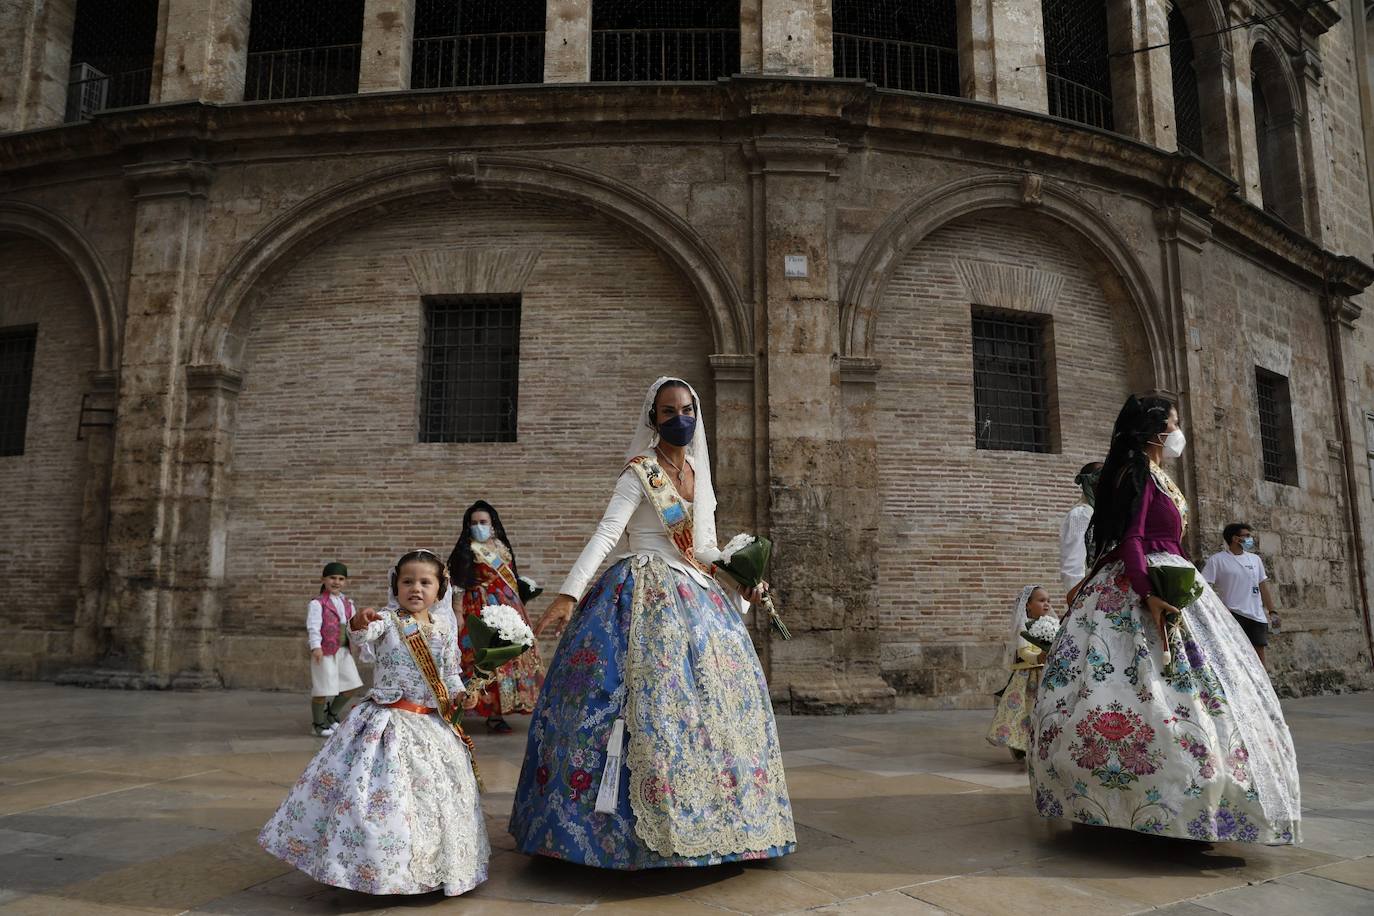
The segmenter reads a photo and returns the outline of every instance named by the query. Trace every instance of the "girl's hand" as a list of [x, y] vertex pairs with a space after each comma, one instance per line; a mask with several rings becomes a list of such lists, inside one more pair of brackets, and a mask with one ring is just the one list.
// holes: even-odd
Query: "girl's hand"
[[1178, 614], [1179, 610], [1157, 596], [1151, 595], [1145, 601], [1146, 607], [1154, 621], [1160, 636], [1161, 642], [1167, 645], [1167, 639], [1164, 620], [1166, 614]]
[[311, 652], [312, 663], [321, 663], [323, 658], [323, 652], [321, 648], [313, 648]]
[[382, 615], [375, 608], [369, 607], [359, 609], [350, 620], [349, 625], [350, 630], [355, 631], [360, 631], [366, 628], [370, 623], [380, 619]]
[[536, 636], [542, 635], [546, 630], [550, 630], [556, 635], [561, 633], [569, 620], [576, 605], [576, 599], [566, 594], [560, 594], [555, 598], [532, 629]]
[[744, 599], [752, 605], [760, 603], [769, 590], [769, 584], [765, 581], [761, 581], [757, 586], [747, 591], [743, 592]]
[[462, 700], [462, 708], [466, 710], [474, 709], [477, 706], [480, 699], [480, 693], [473, 691], [465, 691]]

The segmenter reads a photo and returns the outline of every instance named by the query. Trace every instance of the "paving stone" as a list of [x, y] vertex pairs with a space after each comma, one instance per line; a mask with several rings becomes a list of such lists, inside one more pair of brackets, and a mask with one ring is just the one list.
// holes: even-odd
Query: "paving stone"
[[1305, 916], [1348, 916], [1360, 913], [1374, 913], [1374, 891], [1311, 875], [1292, 875], [1264, 884], [1231, 890], [1195, 901], [1203, 908], [1232, 916], [1252, 916], [1257, 913], [1298, 914]]

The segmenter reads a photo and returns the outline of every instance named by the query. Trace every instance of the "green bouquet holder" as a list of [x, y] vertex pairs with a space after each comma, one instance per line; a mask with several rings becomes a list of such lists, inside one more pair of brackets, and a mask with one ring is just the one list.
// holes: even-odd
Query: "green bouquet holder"
[[[749, 545], [733, 553], [729, 563], [718, 562], [717, 567], [726, 572], [745, 589], [753, 589], [763, 581], [771, 558], [772, 542], [764, 537], [756, 536], [755, 540]], [[769, 614], [771, 623], [783, 640], [792, 639], [790, 632], [781, 618], [770, 596], [766, 593], [761, 601]]]
[[466, 616], [469, 637], [473, 651], [474, 667], [485, 674], [493, 674], [500, 666], [509, 662], [527, 651], [530, 647], [505, 641], [478, 616], [470, 614]]
[[1178, 627], [1181, 622], [1181, 612], [1200, 598], [1205, 590], [1197, 570], [1191, 566], [1162, 566], [1149, 566], [1148, 572], [1153, 594], [1177, 609], [1179, 614], [1166, 613], [1164, 618], [1165, 632], [1165, 643], [1163, 661], [1165, 667], [1171, 666], [1173, 658], [1172, 647], [1178, 636]]

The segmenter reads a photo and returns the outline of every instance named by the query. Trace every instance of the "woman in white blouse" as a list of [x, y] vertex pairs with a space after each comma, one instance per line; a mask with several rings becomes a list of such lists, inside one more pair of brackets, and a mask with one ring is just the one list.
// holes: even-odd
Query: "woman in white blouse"
[[[536, 630], [566, 631], [551, 664], [534, 713], [510, 826], [521, 851], [607, 868], [630, 869], [709, 864], [783, 855], [795, 849], [795, 833], [767, 685], [741, 616], [759, 593], [739, 594], [716, 581], [712, 565], [719, 557], [714, 519], [715, 501], [700, 402], [691, 386], [678, 378], [659, 378], [648, 390], [621, 473], [604, 517]], [[591, 579], [624, 533], [630, 549], [593, 584]]]

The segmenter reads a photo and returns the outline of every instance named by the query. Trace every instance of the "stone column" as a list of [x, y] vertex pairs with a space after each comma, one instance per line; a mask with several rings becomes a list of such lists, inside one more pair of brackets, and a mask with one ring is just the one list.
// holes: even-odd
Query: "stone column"
[[795, 637], [792, 641], [771, 640], [770, 686], [775, 703], [798, 713], [892, 708], [895, 693], [880, 679], [876, 614], [878, 583], [872, 573], [876, 513], [855, 518], [851, 489], [877, 485], [869, 472], [877, 457], [848, 441], [837, 367], [839, 297], [830, 223], [834, 177], [846, 151], [833, 137], [763, 132], [745, 144], [754, 182], [762, 185], [763, 218], [753, 231], [763, 234], [756, 299], [763, 311], [764, 339], [757, 344], [765, 357], [767, 462], [769, 533], [776, 545], [772, 576], [781, 609]]
[[1293, 147], [1299, 154], [1299, 164], [1303, 177], [1303, 187], [1298, 191], [1306, 234], [1320, 245], [1325, 237], [1323, 194], [1331, 192], [1334, 186], [1331, 175], [1331, 157], [1328, 151], [1328, 135], [1322, 83], [1323, 72], [1320, 60], [1310, 47], [1305, 47], [1291, 58], [1299, 92], [1297, 105], [1301, 114], [1292, 119]]
[[215, 102], [243, 101], [247, 60], [251, 0], [162, 0], [162, 13], [156, 57], [154, 94], [151, 101], [170, 102], [192, 100]]
[[741, 4], [741, 72], [753, 73], [825, 77], [834, 76], [831, 0], [744, 0]]
[[71, 44], [74, 25], [76, 0], [50, 0], [40, 3], [29, 0], [0, 0], [0, 132], [26, 130], [57, 125], [64, 122], [71, 63]]
[[358, 93], [410, 90], [415, 10], [415, 0], [365, 0], [365, 5], [360, 58]]
[[174, 553], [177, 534], [176, 499], [179, 435], [186, 400], [182, 368], [187, 329], [192, 320], [190, 299], [203, 240], [205, 197], [211, 169], [192, 148], [149, 153], [141, 163], [126, 167], [135, 202], [109, 509], [106, 612], [109, 639], [99, 668], [88, 681], [113, 686], [171, 686], [176, 670], [173, 666]]
[[223, 686], [217, 670], [217, 637], [222, 621], [222, 600], [226, 553], [230, 462], [237, 396], [242, 386], [242, 377], [234, 371], [215, 365], [186, 367], [187, 404], [181, 451], [181, 472], [174, 560], [176, 597], [173, 625], [174, 635], [169, 670], [175, 672], [173, 687]]
[[[1153, 0], [1111, 0], [1107, 3], [1109, 52], [1121, 55], [1113, 57], [1110, 64], [1114, 123], [1117, 131], [1166, 150], [1177, 150], [1170, 55], [1168, 43], [1167, 4]], [[1156, 49], [1141, 53], [1126, 53], [1146, 46]]]
[[1040, 0], [957, 0], [961, 92], [965, 98], [1033, 111], [1048, 112], [1043, 22]]
[[86, 457], [78, 575], [80, 582], [73, 629], [72, 662], [76, 665], [89, 666], [101, 656], [104, 647], [102, 609], [105, 581], [106, 540], [116, 406], [117, 374], [111, 371], [91, 372], [88, 388], [83, 399], [79, 436], [85, 443]]
[[[738, 532], [758, 532], [760, 528], [755, 499], [757, 480], [755, 472], [755, 358], [748, 354], [714, 354], [710, 356], [716, 401], [711, 419], [714, 426], [711, 442], [714, 485], [718, 501], [717, 528], [721, 544]], [[748, 621], [761, 657], [766, 665], [768, 644], [767, 633], [759, 627], [758, 615], [752, 615]]]
[[[1233, 92], [1228, 96], [1233, 105], [1230, 115], [1236, 160], [1233, 176], [1239, 184], [1244, 197], [1257, 206], [1263, 205], [1259, 168], [1259, 159], [1253, 99], [1253, 77], [1251, 65], [1251, 40], [1248, 31], [1242, 29], [1232, 33], [1232, 74]], [[1254, 13], [1248, 0], [1234, 0], [1227, 6], [1231, 22], [1240, 22]]]
[[592, 0], [549, 0], [546, 4], [546, 17], [544, 79], [545, 83], [581, 83], [590, 81]]
[[1219, 506], [1214, 514], [1209, 498], [1198, 490], [1198, 481], [1205, 476], [1218, 481], [1225, 478], [1222, 467], [1227, 458], [1224, 435], [1201, 435], [1204, 428], [1211, 432], [1214, 405], [1218, 403], [1214, 392], [1199, 391], [1206, 346], [1229, 347], [1231, 340], [1203, 341], [1202, 332], [1209, 327], [1204, 302], [1205, 276], [1203, 252], [1211, 237], [1211, 222], [1182, 207], [1170, 206], [1154, 212], [1161, 247], [1166, 325], [1172, 350], [1167, 361], [1175, 378], [1156, 380], [1160, 387], [1172, 386], [1177, 397], [1182, 425], [1192, 432], [1181, 463], [1181, 485], [1195, 511], [1185, 535], [1190, 556], [1205, 557], [1206, 533], [1219, 530], [1215, 519], [1226, 512], [1227, 507]]

